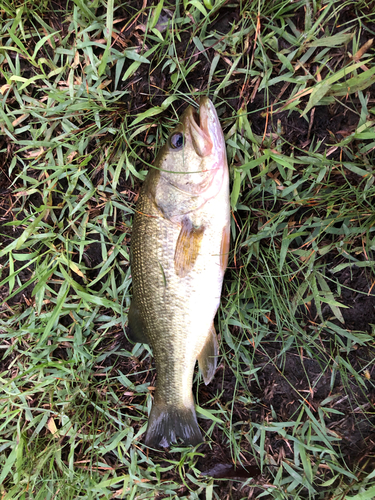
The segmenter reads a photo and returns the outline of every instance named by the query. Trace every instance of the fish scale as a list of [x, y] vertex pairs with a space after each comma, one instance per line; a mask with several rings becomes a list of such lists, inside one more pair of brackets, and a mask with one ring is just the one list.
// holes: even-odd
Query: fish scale
[[[156, 389], [145, 441], [150, 446], [167, 446], [181, 437], [187, 444], [198, 444], [202, 438], [197, 422], [192, 391], [192, 379], [197, 358], [206, 383], [212, 378], [216, 366], [217, 348], [216, 334], [213, 328], [213, 320], [220, 302], [221, 287], [226, 264], [223, 249], [228, 252], [229, 228], [229, 190], [224, 141], [215, 109], [208, 99], [204, 98], [200, 105], [201, 125], [197, 125], [191, 107], [185, 112], [178, 127], [170, 134], [183, 134], [184, 142], [182, 149], [174, 151], [169, 140], [161, 150], [141, 189], [134, 218], [131, 246], [131, 263], [133, 283], [133, 297], [129, 315], [130, 337], [136, 341], [148, 342], [151, 346], [156, 365], [157, 377]], [[216, 166], [221, 162], [220, 169]]]

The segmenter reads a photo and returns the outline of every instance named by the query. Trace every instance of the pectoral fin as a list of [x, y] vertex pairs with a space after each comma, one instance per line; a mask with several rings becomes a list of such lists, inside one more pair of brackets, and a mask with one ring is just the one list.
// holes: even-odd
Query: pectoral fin
[[136, 300], [133, 298], [129, 311], [128, 316], [128, 327], [127, 334], [130, 340], [135, 343], [148, 343], [147, 337], [145, 333], [145, 326], [140, 314], [139, 309], [137, 305]]
[[202, 374], [204, 381], [206, 385], [211, 381], [215, 373], [217, 365], [218, 348], [218, 344], [216, 332], [213, 324], [212, 323], [206, 342], [201, 351], [198, 357], [199, 368]]
[[175, 271], [179, 277], [185, 277], [190, 272], [194, 265], [199, 252], [204, 231], [204, 225], [198, 228], [194, 227], [189, 218], [183, 219], [181, 230], [177, 241], [174, 258]]

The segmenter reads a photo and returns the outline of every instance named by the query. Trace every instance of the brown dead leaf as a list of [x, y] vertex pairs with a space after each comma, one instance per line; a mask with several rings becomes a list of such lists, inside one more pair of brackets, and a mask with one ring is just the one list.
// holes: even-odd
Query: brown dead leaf
[[30, 115], [28, 114], [24, 114], [22, 115], [12, 122], [12, 125], [15, 127]]
[[56, 435], [58, 431], [58, 430], [54, 421], [53, 417], [50, 417], [47, 422], [47, 427], [50, 432], [55, 436], [53, 437], [57, 437]]
[[75, 53], [74, 57], [74, 61], [71, 67], [73, 68], [71, 69], [76, 69], [78, 66], [80, 61], [80, 57], [78, 49]]
[[337, 146], [333, 146], [327, 150], [326, 155], [327, 157], [334, 153], [338, 148]]
[[5, 84], [1, 86], [0, 88], [0, 92], [3, 96], [4, 94], [11, 86], [10, 84], [9, 84]]
[[78, 153], [75, 151], [74, 151], [68, 155], [67, 158], [70, 163], [73, 159]]
[[370, 47], [372, 46], [374, 40], [373, 38], [369, 40], [364, 44], [362, 46], [353, 56], [353, 60], [356, 62], [358, 62], [365, 52], [367, 52]]
[[104, 81], [99, 85], [100, 90], [101, 89], [103, 89], [107, 87], [112, 81], [111, 79], [108, 79]]
[[42, 146], [40, 149], [33, 151], [29, 151], [26, 155], [25, 153], [25, 158], [35, 158], [43, 154], [44, 153], [44, 149]]

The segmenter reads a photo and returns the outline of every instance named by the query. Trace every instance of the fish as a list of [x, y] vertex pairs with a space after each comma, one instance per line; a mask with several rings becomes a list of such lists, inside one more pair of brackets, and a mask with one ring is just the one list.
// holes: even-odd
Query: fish
[[151, 448], [166, 448], [180, 438], [186, 445], [197, 445], [203, 441], [197, 420], [192, 389], [192, 384], [196, 359], [206, 385], [211, 381], [217, 368], [218, 342], [213, 320], [219, 307], [224, 274], [227, 266], [230, 240], [229, 176], [224, 136], [215, 107], [208, 97], [202, 97], [199, 104], [199, 115], [192, 106], [188, 107], [158, 154], [143, 183], [136, 206], [131, 236], [130, 255], [133, 294], [128, 316], [128, 337], [135, 342], [148, 343], [151, 347], [156, 366], [157, 380], [144, 443]]

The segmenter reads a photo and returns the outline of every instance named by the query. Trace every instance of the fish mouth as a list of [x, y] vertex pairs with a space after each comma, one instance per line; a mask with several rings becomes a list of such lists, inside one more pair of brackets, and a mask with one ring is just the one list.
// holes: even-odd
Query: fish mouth
[[191, 113], [192, 122], [193, 122], [200, 128], [201, 128], [200, 117], [199, 112], [194, 108], [192, 108], [192, 115]]
[[212, 150], [213, 146], [208, 128], [202, 115], [201, 107], [199, 115], [195, 108], [190, 106], [186, 112], [186, 123], [188, 131], [190, 134], [193, 144], [195, 150], [199, 156], [204, 157], [210, 154]]
[[[185, 134], [185, 144], [193, 147], [197, 155], [201, 157], [207, 157], [201, 164], [195, 172], [183, 172], [187, 174], [204, 174], [197, 178], [194, 183], [190, 178], [188, 183], [175, 182], [170, 178], [166, 177], [165, 181], [176, 189], [190, 198], [195, 198], [197, 204], [191, 210], [184, 212], [184, 216], [199, 209], [209, 200], [217, 195], [221, 188], [225, 178], [228, 174], [225, 143], [224, 137], [216, 111], [214, 106], [207, 96], [200, 99], [199, 113], [191, 105], [187, 108], [181, 118], [179, 126], [174, 130]], [[176, 216], [181, 214], [177, 212]]]
[[213, 152], [220, 153], [225, 147], [224, 138], [218, 117], [214, 106], [207, 96], [200, 99], [199, 114], [193, 107], [189, 107], [186, 112], [186, 118], [188, 127], [193, 143], [195, 149], [198, 155], [202, 157], [209, 155]]

